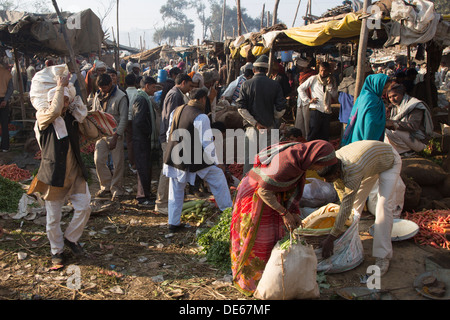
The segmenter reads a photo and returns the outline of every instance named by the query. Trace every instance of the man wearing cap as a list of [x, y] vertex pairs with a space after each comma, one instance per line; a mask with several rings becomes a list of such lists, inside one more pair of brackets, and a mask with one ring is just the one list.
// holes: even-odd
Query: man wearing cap
[[[309, 133], [309, 120], [310, 116], [309, 111], [309, 106], [302, 103], [300, 92], [298, 91], [297, 109], [296, 117], [295, 122], [295, 127], [302, 131], [303, 137], [307, 137]], [[299, 85], [298, 89], [299, 91], [301, 85], [310, 77], [317, 74], [315, 70], [310, 67], [311, 63], [308, 59], [300, 58], [296, 62], [296, 66], [299, 71]], [[307, 95], [311, 98], [311, 93], [308, 89]]]
[[[283, 91], [279, 83], [270, 79], [267, 75], [269, 67], [269, 59], [266, 55], [262, 55], [257, 59], [253, 65], [254, 75], [252, 79], [245, 81], [242, 85], [236, 104], [239, 112], [243, 118], [246, 130], [244, 164], [244, 175], [251, 169], [253, 165], [252, 161], [257, 153], [267, 146], [272, 144], [278, 141], [269, 141], [270, 129], [277, 129], [276, 120], [282, 117], [287, 107]], [[262, 140], [258, 138], [258, 132], [265, 133], [266, 137]]]
[[[124, 172], [124, 133], [128, 123], [128, 100], [126, 94], [119, 89], [117, 85], [113, 85], [110, 75], [103, 74], [97, 78], [97, 84], [100, 89], [95, 96], [92, 107], [92, 111], [102, 111], [113, 115], [117, 123], [117, 129], [113, 136], [100, 139], [96, 144], [94, 158], [98, 179], [99, 177], [100, 190], [95, 196], [101, 198], [112, 193], [112, 200], [116, 199], [124, 194], [123, 186]], [[107, 164], [109, 154], [111, 154], [114, 167], [112, 174]]]
[[250, 79], [254, 76], [253, 68], [253, 64], [251, 63], [246, 63], [243, 67], [243, 74], [242, 74], [232, 82], [230, 83], [222, 95], [221, 98], [225, 99], [230, 102], [231, 105], [236, 105], [236, 100], [238, 99], [240, 90], [241, 90], [242, 84], [246, 81]]
[[96, 61], [93, 67], [87, 72], [86, 77], [86, 83], [87, 95], [95, 95], [98, 89], [96, 82], [97, 77], [101, 75], [102, 74], [106, 73], [107, 69], [107, 65], [103, 62], [98, 60], [99, 61]]
[[[36, 111], [36, 135], [42, 151], [42, 159], [38, 172], [29, 189], [28, 194], [40, 192], [45, 202], [47, 220], [46, 229], [52, 256], [52, 264], [64, 265], [64, 245], [68, 246], [76, 256], [83, 256], [83, 250], [78, 242], [88, 221], [91, 211], [90, 202], [91, 198], [87, 182], [88, 175], [80, 154], [80, 133], [85, 134], [83, 123], [88, 110], [82, 103], [78, 103], [81, 99], [75, 100], [75, 89], [69, 90], [69, 77], [60, 77], [57, 81], [57, 86], [48, 92], [48, 107], [42, 107]], [[61, 229], [61, 210], [66, 200], [70, 200], [74, 208], [74, 213], [72, 219], [63, 233]], [[92, 135], [87, 138], [95, 138], [98, 134]]]

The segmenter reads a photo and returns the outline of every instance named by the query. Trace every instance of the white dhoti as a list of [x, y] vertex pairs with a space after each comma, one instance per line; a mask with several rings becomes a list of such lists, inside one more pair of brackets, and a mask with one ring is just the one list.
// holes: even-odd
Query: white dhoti
[[194, 185], [196, 175], [208, 183], [210, 189], [215, 199], [217, 205], [221, 211], [232, 206], [231, 196], [225, 176], [221, 169], [214, 165], [205, 168], [194, 173], [181, 171], [169, 166], [164, 165], [163, 171], [166, 176], [170, 178], [168, 200], [168, 221], [169, 225], [179, 226], [181, 222], [181, 216], [184, 199], [184, 191], [187, 183]]
[[412, 151], [419, 152], [425, 149], [426, 145], [420, 141], [416, 139], [411, 139], [410, 132], [397, 130], [394, 131], [387, 129], [385, 131], [385, 137], [384, 142], [389, 144], [393, 146], [396, 151], [400, 154]]

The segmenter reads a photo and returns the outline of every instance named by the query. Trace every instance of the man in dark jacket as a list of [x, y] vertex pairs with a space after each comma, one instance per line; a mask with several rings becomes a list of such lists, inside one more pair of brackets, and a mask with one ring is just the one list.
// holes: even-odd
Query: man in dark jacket
[[168, 71], [168, 76], [169, 76], [166, 81], [162, 84], [161, 103], [162, 106], [167, 94], [175, 85], [175, 80], [178, 75], [181, 74], [181, 70], [177, 67], [174, 67]]
[[[269, 68], [268, 57], [263, 55], [257, 59], [253, 65], [254, 69], [254, 77], [248, 80], [243, 83], [236, 104], [239, 112], [243, 118], [246, 131], [244, 165], [244, 175], [248, 172], [253, 165], [252, 161], [257, 153], [269, 145], [278, 142], [269, 140], [270, 129], [278, 129], [276, 120], [280, 118], [284, 113], [286, 109], [286, 100], [284, 96], [283, 91], [279, 83], [269, 78], [267, 74]], [[265, 136], [262, 141], [258, 137], [258, 131]]]
[[156, 121], [154, 109], [150, 96], [153, 96], [156, 91], [156, 80], [146, 75], [141, 81], [141, 89], [139, 89], [133, 105], [132, 117], [133, 145], [134, 156], [138, 180], [138, 187], [136, 199], [140, 205], [154, 205], [155, 201], [151, 201], [151, 152], [157, 143], [155, 134], [156, 128], [155, 123]]
[[[165, 156], [165, 152], [167, 144], [166, 139], [166, 133], [168, 128], [170, 115], [176, 108], [189, 102], [189, 100], [186, 95], [191, 89], [192, 85], [192, 81], [191, 77], [185, 74], [179, 74], [175, 80], [175, 85], [168, 93], [163, 103], [161, 118], [159, 142], [160, 142], [163, 153], [163, 159]], [[162, 170], [161, 171], [157, 194], [155, 210], [163, 214], [168, 214], [168, 197], [169, 179], [163, 175]]]

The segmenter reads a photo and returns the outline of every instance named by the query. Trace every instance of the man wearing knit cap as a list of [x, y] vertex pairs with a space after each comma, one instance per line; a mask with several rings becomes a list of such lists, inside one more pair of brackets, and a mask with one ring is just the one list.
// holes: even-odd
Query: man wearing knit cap
[[258, 152], [277, 141], [262, 141], [266, 138], [259, 139], [259, 133], [265, 133], [263, 136], [267, 135], [267, 139], [271, 136], [270, 129], [277, 129], [276, 120], [282, 117], [287, 107], [283, 91], [279, 83], [270, 79], [267, 75], [269, 67], [269, 59], [266, 55], [262, 55], [257, 59], [253, 65], [254, 75], [252, 79], [245, 81], [242, 85], [236, 104], [239, 112], [243, 118], [246, 130], [244, 164], [244, 175], [253, 167], [253, 160]]

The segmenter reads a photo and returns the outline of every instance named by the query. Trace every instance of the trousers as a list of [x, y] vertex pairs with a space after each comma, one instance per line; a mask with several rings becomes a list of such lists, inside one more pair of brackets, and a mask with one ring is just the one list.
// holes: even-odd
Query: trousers
[[50, 244], [52, 254], [58, 254], [63, 252], [64, 248], [64, 238], [72, 242], [78, 242], [89, 219], [91, 212], [90, 202], [91, 198], [90, 192], [88, 188], [88, 184], [86, 182], [86, 193], [82, 194], [73, 194], [68, 197], [74, 208], [73, 216], [68, 226], [63, 234], [61, 227], [62, 208], [65, 203], [65, 199], [52, 201], [45, 201], [46, 213], [47, 220], [46, 225], [46, 231]]
[[[120, 196], [124, 194], [124, 187], [123, 189], [124, 181], [124, 143], [123, 138], [121, 135], [117, 141], [116, 149], [109, 150], [109, 141], [111, 137], [103, 138], [97, 141], [94, 154], [94, 160], [101, 190], [109, 190], [115, 196]], [[113, 165], [113, 174], [108, 166], [108, 155], [111, 154]]]

